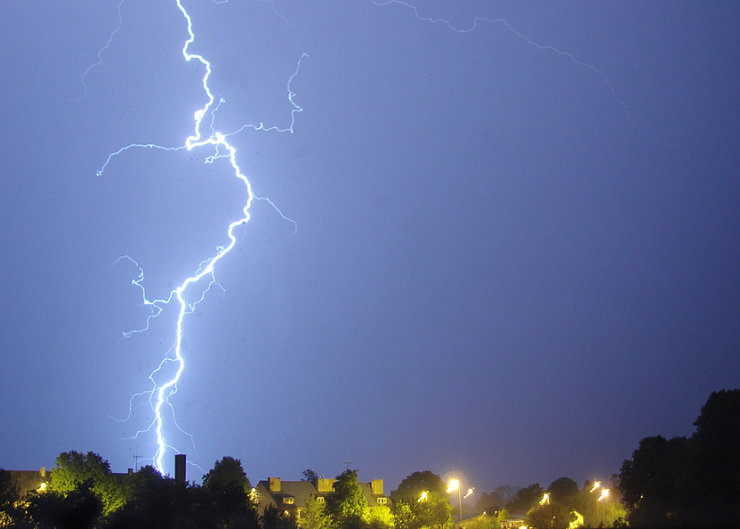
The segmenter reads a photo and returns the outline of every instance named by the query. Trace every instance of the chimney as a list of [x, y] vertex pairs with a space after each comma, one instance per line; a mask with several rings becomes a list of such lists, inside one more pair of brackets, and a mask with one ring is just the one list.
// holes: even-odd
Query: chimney
[[178, 483], [186, 483], [186, 454], [175, 454], [175, 481]]
[[133, 475], [134, 473], [134, 469], [132, 468], [128, 468], [128, 475]]
[[383, 493], [383, 479], [373, 479], [371, 482], [371, 486], [372, 494], [382, 495]]
[[280, 478], [275, 477], [272, 477], [268, 478], [269, 491], [272, 492], [281, 492], [281, 482]]
[[321, 478], [317, 479], [316, 487], [319, 493], [329, 493], [333, 492], [333, 485], [336, 480], [337, 479]]
[[44, 467], [40, 467], [39, 471], [40, 477], [45, 478], [46, 476], [46, 468]]

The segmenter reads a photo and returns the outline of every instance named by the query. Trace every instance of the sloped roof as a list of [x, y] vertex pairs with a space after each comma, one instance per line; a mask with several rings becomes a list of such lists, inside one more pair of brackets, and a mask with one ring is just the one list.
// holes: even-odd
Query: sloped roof
[[259, 482], [256, 488], [260, 499], [260, 507], [262, 508], [269, 503], [273, 503], [279, 506], [284, 505], [283, 498], [288, 497], [292, 497], [294, 501], [293, 505], [298, 508], [303, 508], [308, 498], [312, 496], [322, 496], [325, 494], [319, 493], [314, 483], [307, 481], [281, 481], [280, 492], [274, 492], [269, 490], [269, 482], [265, 480]]
[[[269, 485], [269, 480], [262, 480], [257, 484], [256, 488], [259, 499], [259, 508], [261, 512], [267, 505], [272, 504], [279, 506], [291, 506], [295, 508], [304, 508], [308, 499], [312, 496], [321, 496], [325, 497], [331, 494], [331, 492], [319, 492], [314, 482], [308, 481], [280, 481], [280, 491], [271, 491]], [[387, 498], [386, 494], [373, 494], [372, 489], [372, 484], [369, 482], [360, 482], [359, 484], [368, 502], [368, 506], [373, 507], [378, 505], [377, 498]], [[288, 503], [283, 500], [286, 498], [292, 498], [294, 502]], [[385, 500], [390, 504], [390, 500]]]

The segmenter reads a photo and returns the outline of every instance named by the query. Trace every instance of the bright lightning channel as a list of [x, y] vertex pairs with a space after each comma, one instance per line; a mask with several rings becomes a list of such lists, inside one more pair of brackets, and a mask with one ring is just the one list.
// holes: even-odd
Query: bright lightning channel
[[[156, 450], [152, 460], [159, 473], [165, 474], [164, 456], [168, 448], [177, 452], [175, 447], [168, 444], [164, 431], [163, 410], [166, 406], [170, 408], [175, 426], [192, 440], [192, 436], [178, 427], [169, 398], [177, 392], [177, 385], [185, 368], [185, 360], [182, 354], [183, 324], [185, 315], [192, 312], [214, 285], [222, 286], [215, 279], [214, 270], [217, 263], [232, 250], [236, 243], [234, 229], [249, 222], [251, 216], [249, 211], [253, 200], [266, 200], [282, 217], [293, 224], [295, 234], [297, 223], [285, 215], [267, 198], [254, 195], [250, 181], [241, 171], [236, 158], [236, 149], [226, 138], [248, 128], [259, 131], [293, 132], [296, 114], [303, 110], [294, 101], [295, 94], [290, 87], [292, 81], [299, 72], [302, 60], [309, 56], [304, 52], [301, 56], [295, 71], [287, 81], [288, 99], [292, 106], [290, 126], [285, 128], [265, 127], [263, 123], [256, 125], [245, 125], [236, 131], [225, 134], [214, 130], [215, 113], [224, 99], [216, 100], [209, 86], [209, 79], [212, 72], [211, 63], [201, 55], [190, 53], [189, 48], [195, 39], [191, 17], [180, 1], [176, 0], [176, 4], [186, 21], [189, 37], [181, 50], [187, 63], [195, 59], [205, 67], [202, 83], [207, 99], [205, 106], [194, 113], [195, 127], [194, 134], [187, 138], [184, 145], [176, 147], [166, 147], [153, 144], [131, 144], [110, 154], [97, 174], [101, 177], [112, 159], [130, 149], [145, 148], [169, 151], [191, 150], [198, 147], [213, 146], [215, 154], [206, 158], [206, 163], [212, 163], [215, 159], [228, 158], [235, 176], [243, 182], [247, 190], [247, 198], [241, 218], [228, 225], [227, 233], [230, 243], [226, 246], [218, 246], [215, 255], [201, 262], [197, 270], [165, 298], [149, 300], [143, 285], [144, 275], [143, 269], [130, 256], [123, 256], [115, 262], [125, 259], [133, 263], [139, 270], [139, 276], [131, 282], [141, 289], [144, 305], [151, 309], [144, 328], [124, 333], [125, 338], [148, 329], [152, 319], [160, 315], [166, 306], [175, 298], [179, 305], [175, 333], [175, 342], [158, 366], [148, 377], [153, 385], [151, 390], [133, 395], [129, 402], [129, 419], [133, 410], [133, 402], [137, 397], [146, 396], [155, 416], [149, 427], [136, 433], [132, 438], [136, 438], [142, 433], [153, 430], [156, 441]], [[189, 287], [205, 278], [210, 280], [197, 302], [191, 303], [186, 300], [185, 294]], [[118, 6], [119, 24], [111, 35], [107, 44], [98, 53], [98, 61], [86, 70], [82, 79], [94, 67], [102, 62], [101, 54], [109, 45], [121, 26], [121, 1]], [[169, 364], [177, 364], [176, 372], [161, 384], [154, 378]], [[204, 138], [201, 131], [204, 118], [211, 113], [210, 135]]]

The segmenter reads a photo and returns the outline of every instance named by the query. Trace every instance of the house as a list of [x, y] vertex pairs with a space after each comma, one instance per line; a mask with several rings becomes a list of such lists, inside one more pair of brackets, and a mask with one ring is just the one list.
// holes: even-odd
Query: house
[[518, 511], [514, 512], [510, 512], [508, 518], [500, 522], [501, 529], [518, 529], [522, 527], [526, 527], [526, 512], [522, 511]]
[[[276, 477], [271, 477], [266, 480], [260, 481], [254, 489], [252, 495], [261, 516], [267, 507], [271, 505], [290, 513], [294, 513], [299, 520], [304, 510], [308, 499], [314, 497], [321, 503], [325, 503], [327, 497], [333, 493], [333, 485], [336, 479], [321, 478], [311, 481], [289, 481]], [[370, 482], [360, 482], [360, 486], [365, 494], [369, 508], [389, 505], [389, 498], [383, 493], [383, 479], [374, 479]]]
[[[501, 529], [517, 529], [529, 527], [529, 526], [526, 520], [526, 514], [522, 512], [512, 513], [509, 518], [505, 521], [500, 522]], [[570, 511], [575, 515], [575, 520], [569, 523], [569, 529], [574, 529], [584, 526], [584, 519], [582, 514], [575, 510]]]
[[10, 470], [11, 485], [17, 489], [21, 498], [25, 498], [29, 492], [36, 490], [40, 490], [45, 487], [50, 483], [50, 473], [44, 466], [38, 470], [28, 471]]

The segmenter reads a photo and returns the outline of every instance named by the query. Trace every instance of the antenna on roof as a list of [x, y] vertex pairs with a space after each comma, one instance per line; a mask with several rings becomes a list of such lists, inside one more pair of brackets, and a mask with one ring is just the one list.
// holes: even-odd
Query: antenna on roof
[[350, 464], [354, 464], [357, 462], [351, 461], [344, 461], [345, 469], [348, 470], [349, 470], [349, 466]]

